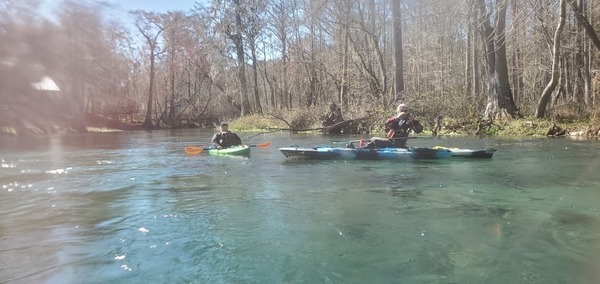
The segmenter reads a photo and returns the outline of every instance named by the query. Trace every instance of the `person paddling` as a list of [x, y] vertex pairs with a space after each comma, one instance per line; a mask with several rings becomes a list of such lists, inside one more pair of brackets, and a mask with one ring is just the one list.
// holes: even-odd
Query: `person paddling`
[[417, 120], [413, 119], [409, 111], [409, 107], [403, 103], [398, 105], [395, 115], [387, 119], [385, 126], [387, 132], [386, 139], [376, 138], [372, 138], [370, 142], [366, 144], [368, 148], [408, 148], [406, 143], [410, 132], [412, 130], [416, 133], [420, 133], [423, 131], [423, 127]]
[[232, 146], [241, 146], [242, 142], [239, 136], [233, 132], [229, 131], [227, 122], [220, 125], [220, 132], [214, 134], [211, 140], [211, 147], [219, 149], [224, 148], [228, 148]]

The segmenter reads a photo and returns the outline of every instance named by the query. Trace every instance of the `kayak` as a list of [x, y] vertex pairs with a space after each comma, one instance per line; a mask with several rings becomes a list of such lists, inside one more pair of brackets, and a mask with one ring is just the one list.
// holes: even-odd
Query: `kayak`
[[288, 147], [278, 148], [285, 157], [290, 159], [315, 160], [390, 160], [413, 159], [443, 159], [451, 156], [452, 152], [447, 149], [437, 149], [420, 147], [400, 148], [348, 148], [328, 146], [302, 147], [294, 145]]
[[467, 158], [492, 158], [493, 154], [497, 151], [495, 148], [488, 148], [472, 150], [472, 149], [451, 148], [440, 146], [436, 146], [432, 148], [435, 149], [446, 149], [450, 151], [452, 157]]
[[242, 146], [231, 146], [233, 147], [219, 149], [215, 148], [209, 148], [208, 151], [209, 155], [213, 155], [220, 156], [227, 155], [242, 156], [246, 156], [250, 155], [250, 146], [244, 145]]

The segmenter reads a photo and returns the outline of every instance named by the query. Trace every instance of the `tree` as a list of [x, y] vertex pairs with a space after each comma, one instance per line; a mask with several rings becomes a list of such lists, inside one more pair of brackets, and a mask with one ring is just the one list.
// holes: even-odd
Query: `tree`
[[154, 95], [155, 65], [156, 57], [165, 51], [163, 50], [159, 50], [159, 46], [158, 39], [164, 29], [159, 20], [158, 16], [154, 13], [142, 11], [134, 11], [133, 13], [136, 17], [135, 25], [144, 38], [148, 46], [150, 66], [149, 67], [149, 79], [148, 98], [146, 108], [146, 113], [144, 121], [142, 124], [142, 128], [147, 129], [151, 129], [155, 127], [152, 120], [152, 115], [154, 100]]
[[246, 18], [247, 24], [245, 25], [247, 28], [245, 32], [246, 33], [251, 54], [252, 66], [252, 71], [254, 102], [255, 102], [254, 107], [255, 112], [260, 114], [263, 112], [259, 93], [258, 78], [258, 68], [257, 45], [257, 40], [261, 33], [263, 22], [261, 17], [264, 11], [266, 4], [261, 0], [254, 0], [249, 3], [249, 12]]
[[565, 0], [560, 0], [560, 7], [559, 22], [555, 32], [554, 39], [552, 70], [551, 78], [545, 89], [544, 89], [540, 98], [538, 104], [535, 116], [538, 118], [543, 118], [546, 112], [546, 107], [551, 97], [552, 91], [553, 93], [558, 83], [560, 58], [560, 54], [561, 44], [560, 46], [561, 36], [565, 21]]
[[169, 93], [168, 105], [166, 107], [165, 111], [168, 115], [162, 115], [163, 119], [167, 120], [168, 124], [176, 124], [176, 119], [178, 115], [177, 110], [179, 96], [177, 90], [179, 86], [176, 81], [182, 62], [180, 55], [184, 54], [182, 46], [183, 45], [186, 22], [186, 16], [181, 12], [169, 12], [162, 15], [162, 20], [164, 23], [165, 29], [164, 36], [166, 47], [165, 45], [165, 50], [168, 59], [169, 87], [168, 93]]
[[508, 0], [495, 0], [495, 25], [493, 28], [490, 23], [491, 19], [491, 14], [486, 6], [485, 0], [479, 0], [478, 5], [481, 27], [481, 31], [484, 42], [489, 78], [488, 84], [487, 107], [484, 115], [491, 117], [500, 116], [505, 113], [511, 116], [516, 116], [516, 108], [513, 99], [509, 81], [508, 70], [506, 55], [506, 39], [505, 34], [506, 16]]
[[68, 82], [68, 91], [74, 104], [75, 120], [79, 123], [77, 127], [82, 131], [86, 131], [86, 116], [90, 102], [95, 101], [89, 98], [94, 95], [95, 90], [103, 89], [100, 85], [104, 82], [98, 78], [104, 77], [107, 66], [103, 65], [114, 52], [103, 37], [105, 28], [102, 22], [101, 6], [83, 4], [76, 2], [66, 1], [60, 15], [60, 21], [63, 31], [63, 40], [60, 44], [65, 71], [64, 82]]
[[576, 0], [568, 0], [571, 5], [577, 21], [584, 29], [587, 35], [590, 39], [598, 51], [600, 51], [600, 39], [596, 33], [593, 27], [589, 22], [586, 17], [585, 17], [575, 1]]
[[237, 69], [236, 76], [239, 83], [238, 96], [240, 104], [240, 115], [243, 116], [251, 112], [249, 99], [247, 93], [246, 65], [244, 39], [244, 26], [243, 17], [248, 11], [248, 5], [245, 0], [219, 0], [212, 2], [212, 19], [216, 24], [216, 29], [226, 36], [233, 44], [233, 48], [236, 58]]
[[[269, 16], [271, 19], [271, 33], [279, 40], [279, 44], [277, 52], [279, 54], [280, 60], [279, 64], [274, 65], [274, 69], [276, 70], [273, 75], [274, 80], [270, 80], [271, 77], [266, 74], [265, 76], [268, 82], [276, 81], [276, 83], [270, 83], [271, 89], [270, 104], [274, 107], [283, 107], [288, 106], [288, 102], [287, 98], [289, 94], [288, 79], [288, 67], [289, 63], [288, 44], [288, 32], [291, 19], [291, 13], [293, 9], [288, 0], [271, 1], [271, 6], [269, 10]], [[308, 17], [313, 17], [311, 12]]]
[[235, 19], [233, 29], [228, 32], [229, 37], [233, 42], [235, 47], [237, 59], [238, 67], [238, 79], [240, 83], [239, 96], [241, 103], [241, 116], [245, 116], [250, 110], [250, 106], [249, 99], [247, 93], [247, 83], [245, 71], [245, 54], [242, 31], [243, 31], [242, 15], [244, 7], [242, 7], [241, 0], [232, 0], [233, 2], [234, 15]]
[[404, 71], [403, 67], [402, 28], [401, 12], [400, 8], [401, 0], [390, 0], [392, 3], [393, 27], [394, 67], [394, 93], [393, 100], [395, 101], [403, 99], [401, 94], [404, 90]]

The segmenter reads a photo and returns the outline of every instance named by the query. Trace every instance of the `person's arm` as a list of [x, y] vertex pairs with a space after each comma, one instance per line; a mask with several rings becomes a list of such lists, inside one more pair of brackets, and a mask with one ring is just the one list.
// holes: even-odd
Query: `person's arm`
[[385, 124], [388, 128], [393, 129], [397, 128], [396, 127], [395, 125], [398, 121], [398, 120], [395, 116], [393, 117], [388, 118]]
[[236, 141], [237, 145], [240, 145], [241, 147], [242, 143], [241, 138], [236, 134], [234, 132], [233, 134]]
[[411, 126], [412, 130], [416, 133], [421, 133], [423, 131], [423, 127], [418, 120], [414, 119], [411, 119]]
[[211, 141], [211, 145], [216, 148], [220, 148], [221, 146], [219, 142], [220, 138], [220, 133], [215, 133], [212, 138]]

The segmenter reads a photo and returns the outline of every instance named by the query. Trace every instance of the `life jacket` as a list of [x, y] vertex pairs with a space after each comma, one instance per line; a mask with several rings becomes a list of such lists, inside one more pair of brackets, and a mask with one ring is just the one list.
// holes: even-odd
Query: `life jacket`
[[401, 114], [400, 116], [396, 116], [388, 118], [385, 125], [387, 133], [387, 138], [407, 137], [409, 131], [411, 127], [411, 123], [408, 114]]
[[233, 133], [229, 132], [221, 132], [216, 134], [216, 139], [213, 139], [218, 142], [221, 147], [226, 148], [237, 145], [241, 143], [237, 137], [237, 135]]
[[386, 129], [387, 133], [386, 137], [389, 138], [408, 137], [408, 134], [411, 129], [416, 133], [420, 133], [423, 131], [423, 127], [418, 120], [412, 119], [408, 113], [403, 113], [398, 116], [390, 117], [386, 122]]

